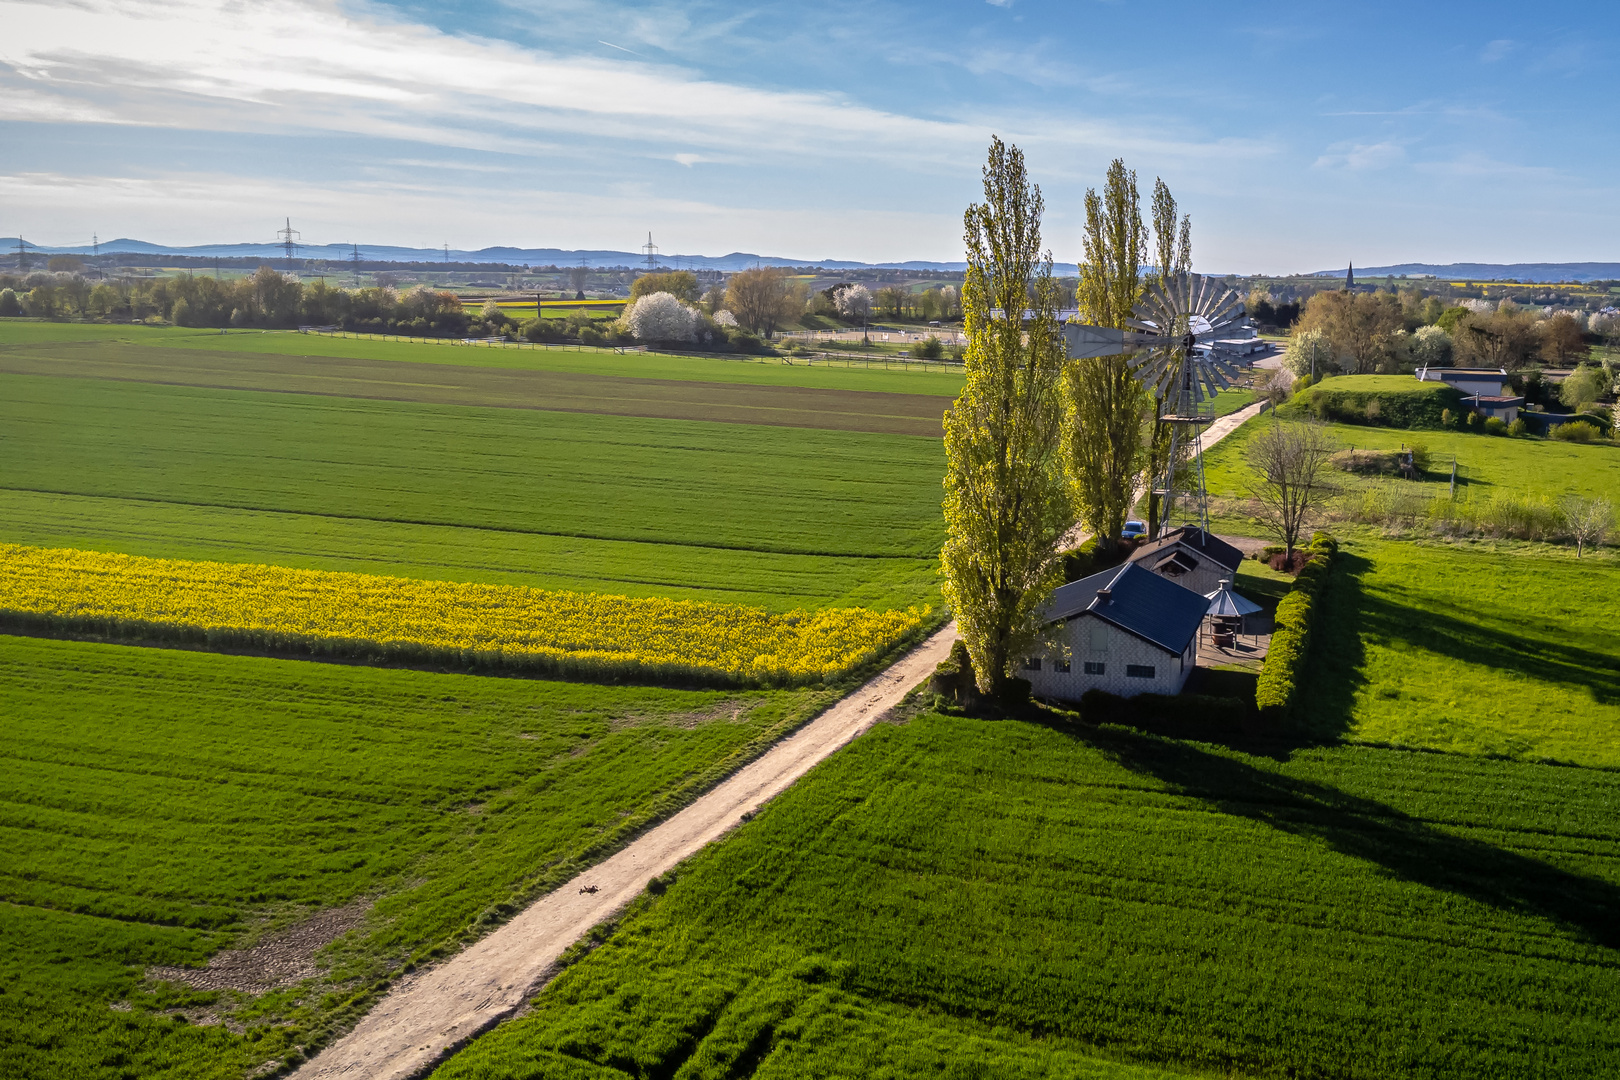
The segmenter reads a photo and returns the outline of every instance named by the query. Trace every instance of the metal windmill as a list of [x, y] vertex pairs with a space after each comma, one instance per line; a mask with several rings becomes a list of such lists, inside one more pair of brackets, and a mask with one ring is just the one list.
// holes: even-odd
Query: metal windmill
[[1064, 326], [1068, 357], [1077, 359], [1127, 355], [1132, 372], [1163, 401], [1166, 410], [1159, 418], [1171, 425], [1171, 446], [1163, 476], [1153, 478], [1155, 494], [1161, 496], [1161, 535], [1170, 528], [1178, 509], [1182, 522], [1208, 529], [1208, 511], [1201, 452], [1201, 432], [1214, 420], [1212, 398], [1235, 381], [1241, 356], [1221, 340], [1247, 329], [1246, 312], [1239, 294], [1202, 275], [1174, 274], [1149, 286], [1124, 330], [1073, 323]]

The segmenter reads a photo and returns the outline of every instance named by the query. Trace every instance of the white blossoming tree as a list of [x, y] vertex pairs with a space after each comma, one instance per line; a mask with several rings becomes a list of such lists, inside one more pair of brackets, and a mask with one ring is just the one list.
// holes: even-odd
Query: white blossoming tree
[[697, 326], [697, 313], [670, 293], [658, 292], [642, 296], [631, 305], [625, 316], [625, 321], [636, 340], [644, 342], [690, 342], [694, 340]]
[[864, 341], [866, 324], [872, 305], [872, 295], [864, 285], [854, 284], [839, 289], [834, 295], [835, 306], [840, 316], [851, 321], [859, 320], [862, 324]]
[[1453, 353], [1453, 341], [1450, 335], [1440, 326], [1424, 326], [1417, 329], [1412, 336], [1410, 350], [1412, 360], [1419, 366], [1444, 366], [1450, 364]]

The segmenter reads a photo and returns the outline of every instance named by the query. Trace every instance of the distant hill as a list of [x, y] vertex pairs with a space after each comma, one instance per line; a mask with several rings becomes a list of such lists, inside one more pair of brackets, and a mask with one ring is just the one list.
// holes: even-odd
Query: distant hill
[[[543, 248], [491, 247], [475, 250], [453, 249], [429, 249], [359, 243], [359, 256], [364, 261], [484, 263], [539, 266], [644, 267], [646, 255], [629, 251]], [[799, 259], [735, 252], [719, 256], [665, 254], [658, 257], [660, 267], [733, 271], [759, 266], [814, 267], [829, 269], [893, 269], [962, 271], [966, 262], [935, 262], [919, 260], [879, 263], [832, 259]], [[270, 261], [286, 257], [281, 244], [256, 243], [173, 246], [125, 238], [100, 243], [101, 254], [238, 258], [261, 258]], [[298, 245], [297, 258], [343, 263], [351, 259], [353, 249], [349, 244]], [[24, 243], [29, 253], [91, 255], [91, 245], [61, 246]], [[16, 251], [18, 238], [0, 239], [0, 255]], [[1076, 274], [1073, 264], [1056, 267], [1059, 274]]]
[[[1620, 279], [1620, 262], [1588, 263], [1526, 263], [1504, 264], [1459, 263], [1443, 265], [1433, 264], [1406, 264], [1354, 268], [1358, 277], [1413, 276], [1427, 275], [1450, 280], [1505, 281], [1532, 283], [1570, 281], [1577, 282]], [[1317, 271], [1309, 276], [1333, 278], [1345, 278], [1346, 269]]]
[[[429, 249], [359, 243], [359, 257], [366, 262], [479, 263], [538, 266], [588, 266], [599, 269], [645, 267], [647, 257], [639, 252], [545, 248], [489, 247], [481, 249]], [[966, 262], [916, 260], [872, 263], [834, 259], [800, 259], [736, 252], [719, 256], [660, 254], [659, 269], [671, 268], [734, 271], [760, 266], [841, 269], [897, 269], [960, 272], [966, 268]], [[128, 254], [214, 258], [261, 258], [270, 262], [286, 256], [281, 244], [255, 243], [172, 246], [125, 238], [100, 243], [100, 254]], [[296, 258], [344, 263], [352, 257], [352, 246], [347, 244], [298, 245]], [[91, 255], [94, 249], [89, 245], [71, 246], [24, 244], [29, 253]], [[18, 238], [0, 238], [0, 256], [17, 251]], [[1076, 264], [1056, 263], [1053, 270], [1060, 276], [1078, 274]]]

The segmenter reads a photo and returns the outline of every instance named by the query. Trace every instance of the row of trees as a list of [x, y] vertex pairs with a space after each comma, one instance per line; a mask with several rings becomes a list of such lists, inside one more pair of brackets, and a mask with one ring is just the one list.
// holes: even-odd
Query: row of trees
[[[993, 139], [983, 176], [984, 202], [969, 206], [964, 219], [968, 266], [962, 291], [966, 347], [964, 390], [945, 419], [947, 537], [941, 556], [944, 587], [982, 692], [997, 696], [1005, 690], [1013, 659], [1030, 651], [1040, 634], [1039, 610], [1062, 577], [1061, 547], [1078, 519], [1094, 532], [1103, 546], [1116, 545], [1141, 478], [1162, 470], [1169, 440], [1156, 421], [1163, 408], [1131, 373], [1123, 356], [1068, 361], [1057, 313], [1063, 290], [1052, 274], [1052, 256], [1041, 248], [1042, 193], [1028, 180], [1022, 153]], [[1155, 186], [1151, 234], [1142, 221], [1135, 175], [1115, 160], [1102, 193], [1086, 192], [1085, 261], [1077, 302], [1083, 321], [1122, 329], [1145, 285], [1140, 265], [1151, 254], [1158, 273], [1190, 267], [1190, 226], [1161, 180]]]
[[808, 314], [848, 318], [839, 301], [840, 295], [853, 291], [868, 299], [866, 314], [894, 319], [910, 319], [920, 321], [949, 321], [961, 317], [961, 305], [958, 290], [951, 286], [941, 286], [915, 291], [895, 285], [881, 287], [874, 292], [859, 283], [843, 283], [816, 292], [810, 296], [806, 309]]
[[[384, 332], [432, 336], [528, 336], [531, 340], [610, 339], [615, 328], [599, 326], [586, 312], [565, 320], [548, 320], [519, 324], [490, 304], [477, 316], [469, 315], [457, 294], [424, 286], [404, 292], [384, 286], [346, 290], [319, 281], [307, 284], [265, 265], [248, 277], [226, 280], [205, 276], [117, 280], [93, 284], [74, 274], [37, 274], [0, 280], [0, 316], [127, 318], [161, 318], [180, 326], [288, 328], [303, 325], [332, 325], [363, 332]], [[686, 271], [642, 275], [631, 287], [632, 301], [654, 294], [667, 295], [704, 313], [710, 340], [728, 340], [728, 323], [751, 333], [769, 335], [805, 310], [805, 290], [779, 269], [765, 268], [733, 274], [725, 289], [714, 289], [700, 302], [697, 277]], [[695, 333], [676, 340], [696, 341]]]
[[1338, 290], [1312, 295], [1292, 332], [1286, 362], [1295, 375], [1395, 373], [1415, 366], [1482, 365], [1516, 370], [1535, 360], [1564, 367], [1587, 356], [1590, 346], [1611, 331], [1607, 315], [1592, 316], [1519, 307], [1509, 302], [1443, 308], [1435, 297], [1417, 299], [1388, 292], [1363, 293]]
[[354, 330], [421, 334], [458, 335], [491, 328], [465, 313], [461, 300], [453, 293], [422, 287], [401, 294], [388, 286], [346, 290], [319, 281], [307, 284], [266, 266], [247, 277], [230, 280], [191, 276], [157, 279], [126, 279], [90, 284], [77, 276], [63, 275], [35, 284], [21, 295], [13, 288], [0, 289], [0, 315], [28, 315], [45, 318], [82, 316], [113, 319], [158, 317], [179, 326], [288, 328], [300, 325], [340, 325]]

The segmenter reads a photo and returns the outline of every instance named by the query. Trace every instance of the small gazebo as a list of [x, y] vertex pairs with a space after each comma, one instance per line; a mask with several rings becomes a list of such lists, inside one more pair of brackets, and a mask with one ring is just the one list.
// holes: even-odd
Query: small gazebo
[[1231, 648], [1235, 643], [1235, 635], [1244, 632], [1244, 624], [1247, 616], [1263, 611], [1261, 606], [1243, 597], [1232, 589], [1233, 579], [1225, 578], [1220, 581], [1218, 588], [1206, 595], [1209, 605], [1207, 610], [1214, 644], [1217, 648]]

